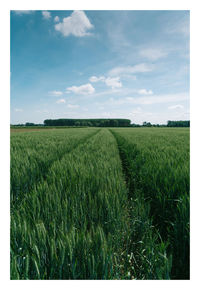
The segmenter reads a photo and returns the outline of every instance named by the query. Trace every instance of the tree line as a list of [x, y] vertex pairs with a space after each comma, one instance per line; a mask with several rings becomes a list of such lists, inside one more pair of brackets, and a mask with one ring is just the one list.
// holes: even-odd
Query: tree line
[[190, 121], [188, 120], [184, 121], [167, 121], [167, 125], [165, 124], [152, 124], [149, 122], [143, 122], [143, 124], [142, 125], [136, 124], [131, 124], [132, 127], [190, 127]]
[[131, 124], [131, 120], [127, 119], [46, 119], [48, 120], [44, 120], [44, 125], [47, 126], [86, 126], [105, 127], [129, 127]]
[[134, 123], [131, 124], [131, 120], [127, 119], [46, 119], [48, 120], [44, 120], [44, 124], [37, 124], [28, 122], [24, 124], [20, 124], [12, 125], [10, 126], [18, 127], [41, 126], [39, 127], [49, 126], [53, 126], [57, 127], [68, 126], [80, 127], [84, 126], [86, 127], [90, 126], [97, 127], [190, 127], [190, 122], [189, 120], [181, 121], [168, 121], [167, 124], [152, 124], [149, 122], [144, 121], [142, 125]]
[[167, 123], [167, 127], [190, 127], [190, 121], [168, 121]]

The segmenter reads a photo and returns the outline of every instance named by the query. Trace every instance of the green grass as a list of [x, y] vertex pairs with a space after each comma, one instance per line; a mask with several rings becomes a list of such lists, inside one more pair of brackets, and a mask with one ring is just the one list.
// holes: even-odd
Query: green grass
[[[189, 148], [188, 129], [112, 129], [82, 128], [80, 129], [66, 129], [19, 133], [12, 133], [11, 138], [11, 279], [168, 279], [179, 278], [188, 279], [189, 267], [188, 260], [189, 224]], [[180, 275], [180, 263], [184, 263], [182, 274]]]

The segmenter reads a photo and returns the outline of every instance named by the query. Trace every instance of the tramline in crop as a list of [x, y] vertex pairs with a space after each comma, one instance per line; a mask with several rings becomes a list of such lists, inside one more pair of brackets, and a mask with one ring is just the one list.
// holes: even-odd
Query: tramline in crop
[[11, 279], [170, 279], [189, 278], [189, 134], [189, 129], [147, 129], [143, 128], [129, 129], [70, 128], [18, 133], [12, 133], [11, 138]]

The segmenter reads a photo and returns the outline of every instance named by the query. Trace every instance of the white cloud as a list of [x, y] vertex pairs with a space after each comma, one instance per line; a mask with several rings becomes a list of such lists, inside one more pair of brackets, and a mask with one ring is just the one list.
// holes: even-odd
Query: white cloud
[[105, 77], [103, 76], [98, 77], [94, 76], [93, 76], [91, 77], [90, 77], [89, 81], [91, 82], [95, 82], [104, 81], [105, 79]]
[[138, 89], [138, 94], [145, 95], [152, 95], [153, 94], [152, 90], [140, 89], [139, 91]]
[[57, 90], [48, 92], [49, 95], [54, 96], [59, 96], [63, 95], [63, 92], [61, 91], [55, 91]]
[[46, 19], [50, 19], [51, 17], [51, 13], [47, 11], [42, 11], [43, 18]]
[[68, 104], [67, 107], [71, 109], [74, 109], [79, 107], [79, 105]]
[[153, 66], [148, 64], [142, 63], [140, 64], [138, 64], [133, 66], [117, 67], [116, 67], [109, 71], [109, 74], [112, 75], [128, 74], [137, 73], [148, 72], [153, 70]]
[[58, 104], [65, 103], [66, 103], [65, 99], [59, 99], [56, 103]]
[[116, 77], [114, 78], [109, 77], [105, 79], [105, 84], [108, 86], [112, 87], [112, 89], [122, 87], [122, 83], [120, 81], [119, 77]]
[[154, 61], [161, 58], [165, 57], [169, 54], [167, 52], [162, 50], [158, 48], [146, 48], [148, 49], [144, 49], [139, 52], [140, 56], [141, 56], [148, 59], [149, 60]]
[[14, 112], [23, 112], [23, 109], [17, 108], [13, 109], [16, 111]]
[[112, 87], [112, 89], [122, 87], [122, 83], [120, 82], [120, 78], [118, 77], [113, 77], [115, 78], [109, 77], [107, 77], [107, 78], [103, 76], [98, 77], [94, 76], [93, 76], [88, 79], [92, 82], [100, 82], [100, 81], [105, 83], [108, 87]]
[[95, 91], [95, 89], [91, 84], [87, 83], [89, 84], [82, 85], [78, 87], [79, 86], [74, 86], [67, 88], [67, 90], [72, 92], [76, 94], [80, 94], [84, 95], [93, 94]]
[[172, 105], [174, 106], [169, 106], [168, 109], [173, 110], [177, 109], [181, 109], [185, 108], [181, 105]]
[[60, 32], [66, 37], [70, 35], [73, 35], [78, 37], [82, 37], [90, 34], [88, 31], [88, 30], [93, 28], [93, 26], [90, 22], [90, 21], [86, 15], [83, 11], [75, 11], [71, 14], [72, 15], [65, 18], [63, 18], [63, 21], [58, 23], [59, 24], [55, 24], [55, 30], [59, 31]]
[[21, 15], [26, 14], [30, 14], [34, 12], [33, 10], [14, 10], [15, 14]]
[[57, 16], [54, 17], [54, 22], [59, 22], [60, 18]]

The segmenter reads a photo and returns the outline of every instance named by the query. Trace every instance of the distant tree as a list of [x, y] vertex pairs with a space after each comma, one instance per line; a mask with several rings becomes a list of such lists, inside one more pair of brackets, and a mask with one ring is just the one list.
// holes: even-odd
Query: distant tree
[[190, 127], [190, 121], [186, 120], [188, 121], [168, 121], [167, 123], [167, 127]]
[[141, 127], [142, 125], [134, 123], [130, 124], [131, 127]]
[[80, 122], [79, 121], [75, 121], [74, 125], [76, 126], [80, 126]]
[[110, 120], [110, 126], [113, 127], [117, 127], [118, 125], [118, 121], [114, 119], [112, 120]]
[[105, 127], [106, 124], [104, 120], [103, 119], [100, 123], [101, 128], [102, 127]]
[[110, 122], [108, 121], [110, 120], [104, 120], [104, 125], [105, 127], [109, 127]]
[[27, 122], [26, 121], [25, 126], [36, 126], [34, 125], [36, 124]]
[[82, 122], [82, 126], [87, 126], [88, 122], [84, 120]]
[[149, 122], [145, 122], [147, 121], [143, 122], [143, 126], [146, 127], [151, 127], [153, 125]]
[[47, 126], [88, 126], [107, 127], [111, 126], [116, 127], [127, 127], [131, 125], [131, 121], [128, 119], [53, 119], [55, 120], [50, 119], [46, 119], [45, 121], [44, 119], [44, 125]]

